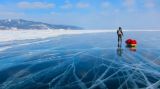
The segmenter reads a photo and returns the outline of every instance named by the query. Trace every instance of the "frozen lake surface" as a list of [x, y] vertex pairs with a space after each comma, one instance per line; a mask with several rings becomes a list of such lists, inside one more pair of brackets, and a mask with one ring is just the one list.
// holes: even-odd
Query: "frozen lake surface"
[[[111, 32], [101, 33], [84, 34], [63, 36], [42, 39], [30, 40], [19, 41], [9, 42], [4, 42], [0, 43], [0, 47], [6, 49], [0, 52], [0, 89], [140, 89], [138, 88], [147, 89], [160, 89], [160, 36], [160, 32], [156, 32], [125, 32], [124, 35], [123, 45], [122, 48], [117, 48], [117, 38], [116, 33]], [[128, 38], [132, 38], [138, 40], [138, 45], [136, 49], [132, 49], [126, 48], [124, 41]]]

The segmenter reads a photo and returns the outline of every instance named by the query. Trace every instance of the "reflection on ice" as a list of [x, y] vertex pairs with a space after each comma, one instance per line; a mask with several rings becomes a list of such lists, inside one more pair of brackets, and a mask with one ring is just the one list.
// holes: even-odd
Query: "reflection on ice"
[[123, 49], [120, 47], [118, 47], [117, 50], [117, 54], [118, 56], [122, 56], [123, 52]]
[[[21, 42], [16, 44], [20, 46], [15, 46], [11, 45], [12, 48], [0, 53], [0, 62], [1, 66], [0, 71], [0, 89], [137, 89], [141, 88], [156, 89], [160, 88], [160, 59], [159, 55], [160, 49], [148, 49], [149, 45], [140, 44], [137, 48], [138, 49], [136, 52], [132, 52], [126, 48], [122, 46], [117, 48], [116, 43], [112, 37], [117, 34], [108, 33], [100, 34], [95, 34], [74, 36], [70, 36], [55, 38], [47, 39], [46, 38], [47, 42], [35, 43], [26, 45], [20, 45]], [[151, 43], [150, 45], [156, 45]], [[22, 43], [25, 44], [25, 42]]]

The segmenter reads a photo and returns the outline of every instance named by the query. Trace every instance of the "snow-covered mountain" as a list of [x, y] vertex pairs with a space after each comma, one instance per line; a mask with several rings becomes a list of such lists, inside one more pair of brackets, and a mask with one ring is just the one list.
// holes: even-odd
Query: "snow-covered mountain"
[[79, 29], [83, 29], [81, 27], [66, 25], [55, 25], [41, 22], [37, 22], [31, 21], [20, 19], [3, 19], [5, 20], [0, 20], [0, 29], [27, 29], [25, 30], [30, 29], [76, 29], [74, 30]]

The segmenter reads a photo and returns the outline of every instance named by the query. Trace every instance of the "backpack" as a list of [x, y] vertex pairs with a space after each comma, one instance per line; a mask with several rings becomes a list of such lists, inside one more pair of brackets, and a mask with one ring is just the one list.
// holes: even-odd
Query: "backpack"
[[122, 33], [119, 29], [117, 33], [119, 34], [117, 35], [122, 35]]

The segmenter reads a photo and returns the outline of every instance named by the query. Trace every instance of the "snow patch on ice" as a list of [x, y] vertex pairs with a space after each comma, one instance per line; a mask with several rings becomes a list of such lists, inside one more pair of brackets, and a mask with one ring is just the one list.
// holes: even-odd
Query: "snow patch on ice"
[[114, 32], [113, 30], [107, 31], [109, 30], [0, 30], [0, 42], [9, 41], [19, 40], [34, 39], [38, 39], [42, 38], [43, 40], [43, 38], [56, 37], [61, 35], [65, 35], [80, 34], [92, 33], [107, 32]]

